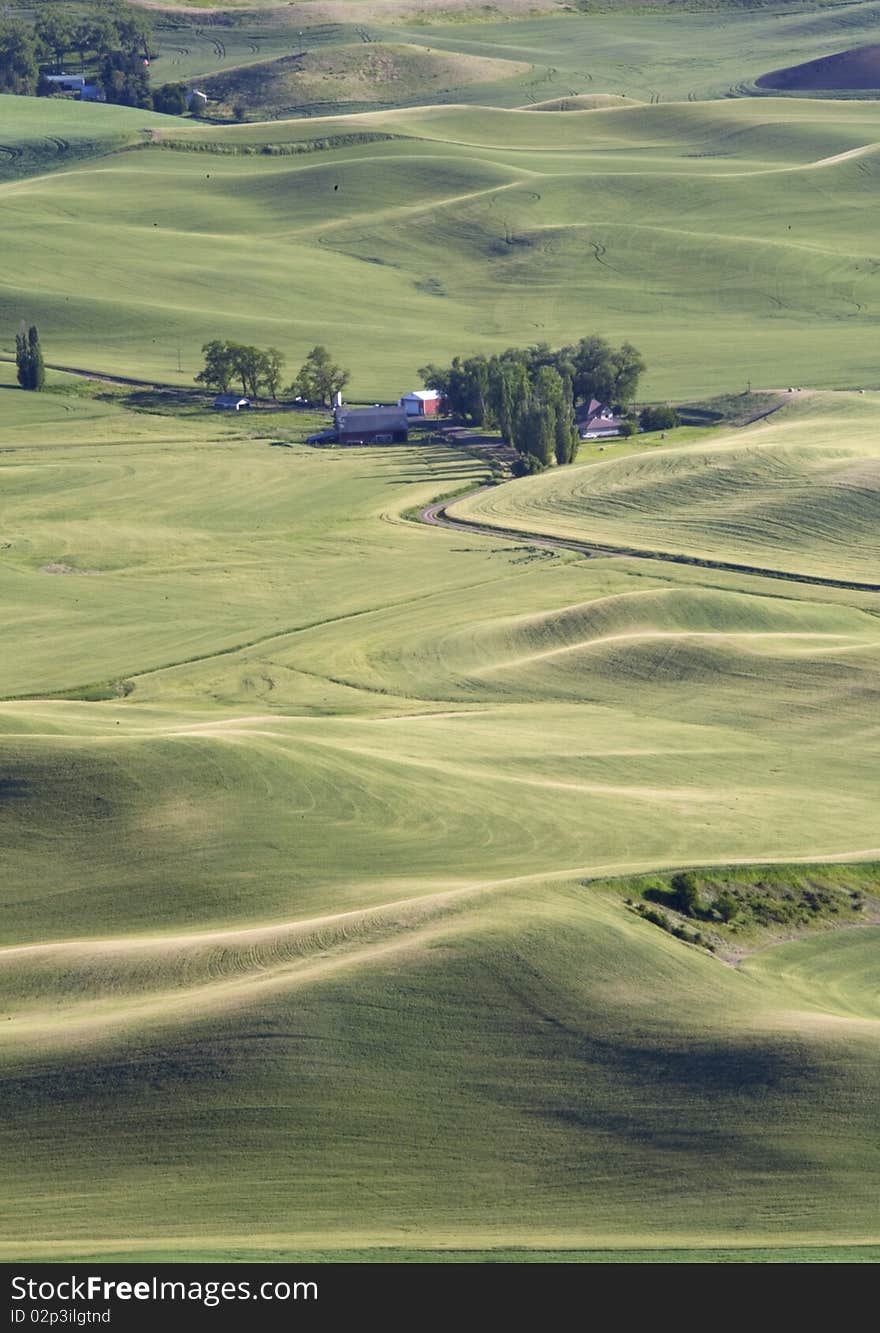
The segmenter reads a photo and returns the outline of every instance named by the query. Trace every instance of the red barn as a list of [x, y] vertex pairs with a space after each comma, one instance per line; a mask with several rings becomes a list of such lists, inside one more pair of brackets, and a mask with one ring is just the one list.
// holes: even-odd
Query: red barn
[[437, 390], [431, 389], [412, 391], [412, 392], [400, 398], [398, 405], [404, 408], [408, 416], [435, 416], [440, 414], [441, 408], [441, 395]]

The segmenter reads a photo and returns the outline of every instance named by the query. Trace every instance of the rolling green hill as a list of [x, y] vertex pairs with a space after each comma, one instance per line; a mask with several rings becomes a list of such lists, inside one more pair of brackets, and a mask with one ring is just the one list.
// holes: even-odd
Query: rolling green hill
[[[12, 333], [22, 316], [40, 324], [50, 360], [145, 378], [186, 382], [199, 367], [199, 345], [216, 335], [281, 347], [293, 368], [319, 339], [353, 369], [352, 396], [397, 398], [426, 361], [543, 339], [556, 344], [594, 331], [637, 342], [649, 364], [647, 395], [692, 395], [744, 387], [746, 378], [766, 387], [810, 383], [839, 388], [877, 383], [872, 347], [878, 277], [873, 249], [880, 114], [874, 104], [780, 101], [725, 102], [534, 114], [485, 108], [430, 108], [218, 129], [109, 110], [108, 126], [140, 117], [154, 142], [63, 170], [3, 185], [2, 241], [10, 262], [0, 285], [0, 318], [9, 331], [0, 349], [12, 354]], [[23, 143], [48, 128], [43, 103], [11, 99]], [[109, 109], [73, 106], [66, 114], [90, 129]]]
[[[632, 84], [583, 88], [560, 64], [520, 102], [608, 92], [575, 111], [447, 104], [218, 128], [114, 108], [1, 98], [0, 609], [10, 649], [0, 659], [0, 1150], [4, 1164], [0, 1260], [103, 1258], [523, 1261], [871, 1261], [878, 1255], [877, 706], [880, 699], [880, 593], [843, 585], [878, 582], [877, 173], [880, 113], [874, 103], [755, 98], [691, 102], [679, 81], [678, 101], [632, 105]], [[428, 360], [592, 333], [634, 341], [650, 363], [644, 396], [676, 400], [770, 388], [781, 408], [763, 421], [590, 447], [581, 464], [479, 491], [487, 469], [470, 451], [427, 435], [395, 448], [308, 448], [319, 414], [268, 409], [228, 416], [199, 403], [51, 372], [45, 394], [13, 387], [14, 333], [21, 318], [38, 323], [49, 364], [191, 386], [203, 341], [220, 336], [281, 347], [291, 372], [318, 341], [351, 369], [353, 399], [397, 398]], [[718, 78], [733, 84], [734, 14], [557, 17], [431, 28], [396, 26], [384, 46], [435, 45], [451, 59], [529, 61], [518, 43], [632, 23], [630, 42], [671, 21], [718, 28]], [[871, 17], [862, 6], [749, 16], [795, 49]], [[638, 913], [689, 867], [708, 894], [688, 928]], [[453, 513], [484, 526], [463, 531], [418, 523], [418, 510], [446, 494]], [[795, 579], [639, 557], [636, 550], [792, 574]], [[554, 535], [629, 550], [595, 557], [551, 545]], [[719, 883], [736, 889], [739, 917], [724, 924], [715, 907]], [[282, 52], [231, 46], [226, 68]], [[327, 0], [315, 0], [316, 21], [352, 23]]]
[[[152, 68], [153, 83], [224, 76], [247, 81], [249, 68], [301, 54], [319, 65], [350, 59], [353, 45], [369, 66], [373, 44], [407, 44], [421, 49], [423, 65], [447, 76], [422, 80], [421, 101], [460, 101], [513, 107], [584, 94], [613, 94], [641, 102], [700, 100], [760, 94], [759, 79], [782, 66], [826, 59], [833, 54], [875, 41], [879, 9], [876, 0], [824, 5], [746, 4], [724, 0], [623, 4], [562, 3], [558, 0], [498, 0], [489, 8], [454, 0], [370, 0], [310, 0], [306, 4], [232, 9], [165, 9], [156, 20], [154, 46], [160, 53]], [[456, 79], [449, 62], [464, 58], [525, 62], [527, 68], [519, 76], [493, 83]], [[263, 104], [265, 115], [315, 115], [322, 98], [296, 86], [283, 102], [269, 95]], [[394, 106], [416, 99], [406, 84], [389, 80], [384, 90], [385, 105]], [[351, 90], [342, 90], [341, 103], [324, 111], [350, 110]], [[382, 98], [382, 89], [375, 88], [365, 102]], [[259, 88], [251, 88], [252, 105], [259, 104]]]
[[[694, 445], [614, 459], [613, 455], [599, 466], [554, 470], [534, 481], [510, 485], [451, 505], [450, 516], [502, 527], [696, 557], [851, 581], [876, 581], [880, 564], [880, 459], [876, 445], [877, 395], [796, 397], [792, 409], [751, 426], [714, 434]], [[838, 422], [842, 412], [847, 426], [841, 431]]]
[[[73, 393], [64, 379], [40, 397], [1, 389], [0, 599], [15, 653], [4, 658], [0, 723], [4, 911], [0, 972], [0, 1057], [5, 1105], [3, 1257], [401, 1258], [448, 1250], [450, 1258], [694, 1259], [864, 1258], [876, 1253], [876, 924], [810, 935], [779, 946], [757, 932], [736, 967], [674, 938], [627, 908], [615, 877], [675, 866], [802, 860], [854, 862], [843, 883], [876, 891], [876, 816], [877, 596], [624, 559], [585, 560], [512, 541], [422, 527], [402, 516], [434, 495], [480, 480], [479, 464], [449, 447], [309, 450], [292, 414], [236, 419], [133, 412], [123, 396]], [[867, 459], [875, 399], [828, 397], [838, 437]], [[768, 439], [805, 429], [801, 405], [773, 417]], [[494, 497], [544, 494], [541, 478], [491, 491]], [[757, 451], [719, 441], [733, 471]], [[569, 471], [599, 479], [628, 461]], [[674, 471], [684, 451], [649, 455]], [[80, 687], [109, 681], [103, 702]], [[852, 534], [851, 562], [868, 534]]]
[[442, 100], [457, 100], [458, 91], [471, 85], [494, 85], [519, 78], [532, 68], [525, 62], [446, 52], [434, 53], [417, 44], [362, 42], [350, 45], [338, 44], [288, 57], [237, 68], [208, 77], [201, 85], [212, 101], [232, 109], [238, 107], [248, 118], [273, 118], [303, 110], [325, 114], [377, 104], [416, 102], [422, 104], [442, 92]]

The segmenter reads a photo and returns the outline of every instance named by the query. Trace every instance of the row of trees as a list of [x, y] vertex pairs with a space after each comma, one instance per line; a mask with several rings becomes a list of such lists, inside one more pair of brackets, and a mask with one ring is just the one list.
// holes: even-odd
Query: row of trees
[[28, 328], [23, 320], [16, 336], [16, 359], [18, 383], [22, 389], [38, 391], [43, 389], [45, 384], [45, 369], [37, 327], [32, 325]]
[[242, 395], [257, 398], [264, 387], [269, 396], [276, 398], [280, 384], [284, 360], [282, 353], [275, 348], [264, 349], [231, 341], [213, 340], [203, 345], [202, 351], [205, 358], [204, 368], [195, 377], [196, 382], [218, 392], [227, 392], [236, 380], [240, 383]]
[[[268, 397], [278, 398], [285, 358], [277, 348], [263, 349], [230, 341], [214, 340], [202, 346], [205, 363], [204, 368], [195, 377], [196, 382], [218, 392], [227, 392], [235, 381], [240, 382], [243, 396], [257, 398], [264, 389]], [[327, 406], [349, 381], [350, 372], [335, 363], [325, 346], [316, 346], [310, 352], [293, 382], [284, 392], [285, 397], [298, 397]]]
[[68, 55], [74, 53], [79, 57], [81, 70], [85, 69], [88, 56], [99, 58], [118, 51], [149, 58], [150, 24], [143, 11], [120, 0], [106, 0], [94, 9], [84, 9], [78, 6], [75, 13], [55, 4], [44, 5], [39, 8], [33, 27], [33, 35], [39, 51], [52, 57], [58, 70], [62, 68]]
[[[58, 5], [45, 5], [40, 8], [32, 26], [14, 18], [0, 21], [0, 91], [22, 95], [50, 95], [56, 90], [46, 77], [46, 72], [62, 72], [67, 56], [75, 54], [79, 59], [80, 71], [85, 72], [87, 64], [94, 66], [94, 77], [108, 101], [144, 108], [153, 107], [155, 99], [150, 90], [148, 72], [150, 29], [145, 12], [118, 0], [108, 0], [93, 9], [70, 11]], [[158, 90], [159, 102], [163, 100], [164, 90]], [[179, 104], [179, 93], [173, 100]]]

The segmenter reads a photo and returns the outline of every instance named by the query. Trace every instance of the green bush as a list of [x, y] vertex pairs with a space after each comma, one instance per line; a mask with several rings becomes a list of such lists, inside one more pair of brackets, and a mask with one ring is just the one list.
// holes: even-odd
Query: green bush
[[696, 876], [691, 872], [679, 872], [672, 877], [671, 886], [673, 893], [673, 906], [684, 915], [690, 917], [695, 917], [700, 915], [702, 908], [700, 897], [699, 887]]
[[716, 898], [714, 904], [714, 909], [724, 923], [729, 923], [739, 914], [740, 908], [740, 904], [731, 892], [724, 890]]
[[532, 454], [527, 453], [518, 457], [512, 465], [513, 474], [518, 477], [528, 475], [532, 475], [543, 471], [545, 466], [539, 458]]
[[639, 418], [641, 429], [645, 431], [651, 431], [671, 429], [681, 424], [678, 413], [667, 404], [642, 409]]
[[186, 94], [186, 85], [181, 83], [166, 84], [156, 89], [153, 95], [153, 107], [155, 111], [165, 114], [174, 115], [182, 115], [187, 111]]

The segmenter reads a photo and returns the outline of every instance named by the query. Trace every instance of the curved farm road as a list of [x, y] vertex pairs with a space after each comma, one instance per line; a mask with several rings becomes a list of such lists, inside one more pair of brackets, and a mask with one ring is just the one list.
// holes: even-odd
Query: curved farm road
[[[815, 586], [865, 592], [880, 592], [880, 583], [857, 582], [802, 574], [692, 556], [593, 542], [554, 537], [524, 529], [508, 529], [448, 516], [446, 509], [447, 500], [439, 500], [420, 510], [419, 519], [425, 524], [494, 537], [507, 541], [514, 540], [545, 548], [570, 550], [589, 558], [609, 555], [651, 560], [765, 578], [769, 578]], [[474, 496], [493, 487], [482, 486], [464, 496], [455, 496], [456, 501]]]

